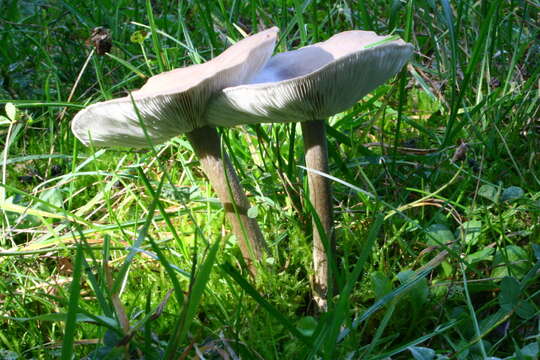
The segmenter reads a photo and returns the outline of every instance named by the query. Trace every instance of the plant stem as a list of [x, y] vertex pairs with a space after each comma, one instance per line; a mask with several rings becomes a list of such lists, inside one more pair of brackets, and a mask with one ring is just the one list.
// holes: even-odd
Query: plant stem
[[252, 274], [255, 275], [254, 260], [260, 260], [263, 252], [266, 248], [266, 243], [256, 220], [248, 217], [247, 212], [250, 206], [234, 169], [228, 157], [221, 149], [221, 139], [215, 128], [209, 127], [203, 127], [194, 130], [187, 135], [206, 175], [221, 201], [227, 216], [232, 225], [233, 231], [238, 240], [242, 254]]
[[[329, 285], [329, 262], [323, 241], [327, 242], [329, 253], [334, 253], [335, 247], [335, 240], [333, 236], [332, 221], [332, 201], [330, 183], [327, 178], [312, 172], [308, 172], [308, 181], [310, 196], [310, 201], [320, 221], [324, 233], [319, 232], [315, 219], [312, 221], [313, 233], [313, 255], [314, 277], [314, 298], [320, 310], [326, 310]], [[301, 123], [304, 141], [306, 165], [307, 167], [328, 174], [328, 155], [325, 125], [323, 120], [314, 120]]]

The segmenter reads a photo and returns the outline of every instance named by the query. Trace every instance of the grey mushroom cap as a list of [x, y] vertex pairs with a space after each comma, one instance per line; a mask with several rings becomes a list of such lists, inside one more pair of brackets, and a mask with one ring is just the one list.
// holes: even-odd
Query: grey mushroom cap
[[207, 122], [216, 126], [227, 126], [271, 122], [295, 122], [326, 118], [349, 108], [368, 93], [386, 81], [400, 70], [412, 55], [414, 46], [403, 41], [365, 31], [348, 31], [334, 35], [326, 41], [292, 51], [281, 53], [272, 57], [265, 66], [253, 79], [250, 84], [236, 86], [223, 89], [211, 102], [207, 114]]
[[208, 125], [204, 116], [210, 98], [221, 89], [249, 82], [262, 68], [272, 55], [277, 37], [278, 28], [274, 27], [241, 40], [213, 59], [205, 63], [177, 69], [151, 77], [142, 88], [125, 97], [93, 104], [76, 114], [72, 122], [72, 130], [76, 137], [86, 145], [93, 144], [97, 146], [117, 146], [140, 147], [150, 146], [141, 125], [142, 121], [152, 143], [158, 144], [180, 134]]

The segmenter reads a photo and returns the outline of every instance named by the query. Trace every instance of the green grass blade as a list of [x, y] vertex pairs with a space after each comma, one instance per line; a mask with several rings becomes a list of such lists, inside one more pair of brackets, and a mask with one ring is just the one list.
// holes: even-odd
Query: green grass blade
[[73, 269], [71, 286], [70, 287], [70, 294], [65, 328], [64, 339], [62, 345], [61, 360], [71, 360], [73, 357], [73, 344], [74, 346], [76, 328], [80, 294], [80, 285], [82, 273], [83, 257], [83, 252], [82, 245], [78, 244]]
[[177, 355], [178, 347], [184, 340], [193, 320], [197, 309], [200, 303], [216, 259], [217, 252], [221, 241], [216, 241], [210, 248], [205, 260], [198, 270], [193, 280], [190, 284], [190, 290], [188, 295], [181, 315], [179, 321], [179, 325], [167, 347], [166, 352], [164, 357], [167, 359], [175, 359]]
[[156, 57], [160, 73], [165, 71], [165, 66], [163, 62], [161, 46], [158, 37], [158, 30], [155, 21], [152, 6], [151, 0], [146, 0], [146, 9], [150, 27], [151, 31], [151, 35], [154, 53]]

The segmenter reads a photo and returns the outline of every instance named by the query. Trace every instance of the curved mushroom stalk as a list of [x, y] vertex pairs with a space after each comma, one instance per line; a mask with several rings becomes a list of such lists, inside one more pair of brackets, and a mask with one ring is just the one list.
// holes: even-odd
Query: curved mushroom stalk
[[[412, 55], [413, 46], [392, 37], [379, 36], [372, 32], [360, 31], [347, 31], [333, 36], [326, 41], [273, 56], [253, 80], [251, 84], [227, 88], [209, 105], [208, 122], [214, 125], [225, 125], [249, 124], [269, 122], [305, 122], [302, 127], [305, 142], [307, 167], [327, 173], [328, 165], [326, 150], [326, 137], [320, 121], [349, 108], [369, 92], [385, 82], [389, 78], [397, 73]], [[329, 239], [333, 239], [332, 226], [330, 186], [327, 179], [310, 172], [308, 176], [310, 188], [310, 197]], [[314, 238], [315, 298], [319, 307], [324, 310], [326, 306], [328, 262], [323, 258], [318, 230], [313, 228]]]
[[[151, 77], [141, 89], [133, 92], [130, 96], [94, 104], [79, 112], [72, 121], [72, 132], [86, 145], [92, 143], [96, 146], [116, 146], [145, 147], [150, 145], [148, 141], [158, 144], [186, 132], [212, 185], [223, 203], [228, 216], [233, 225], [233, 230], [239, 241], [244, 258], [251, 264], [254, 259], [259, 259], [265, 247], [263, 236], [256, 222], [246, 216], [246, 212], [249, 205], [234, 170], [226, 156], [221, 157], [220, 140], [216, 130], [209, 127], [205, 115], [210, 98], [226, 87], [234, 86], [248, 82], [265, 64], [272, 54], [276, 41], [278, 29], [274, 27], [244, 39], [230, 47], [217, 57], [205, 63], [177, 69]], [[236, 207], [238, 215], [232, 210]], [[230, 184], [231, 193], [226, 185]], [[252, 274], [255, 269], [251, 266]]]
[[263, 237], [257, 222], [246, 215], [250, 205], [239, 181], [236, 173], [227, 155], [222, 153], [221, 148], [221, 139], [215, 128], [207, 127], [203, 127], [186, 134], [191, 143], [194, 150], [200, 161], [201, 165], [213, 188], [217, 194], [224, 208], [226, 214], [238, 239], [243, 256], [248, 263], [250, 271], [255, 275], [255, 270], [253, 262], [254, 259], [260, 259], [263, 253], [266, 249], [266, 244]]

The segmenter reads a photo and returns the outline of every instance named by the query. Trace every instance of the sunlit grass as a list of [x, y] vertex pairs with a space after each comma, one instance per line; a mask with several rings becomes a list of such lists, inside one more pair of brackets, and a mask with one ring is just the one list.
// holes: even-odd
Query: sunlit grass
[[[538, 320], [540, 252], [539, 94], [538, 6], [532, 2], [322, 1], [199, 1], [104, 1], [97, 7], [88, 2], [65, 1], [46, 3], [4, 0], [0, 22], [0, 104], [15, 104], [1, 111], [2, 172], [0, 256], [0, 358], [146, 358], [263, 358], [386, 359], [484, 358], [533, 359], [538, 356]], [[245, 34], [275, 25], [282, 28], [276, 52], [296, 48], [354, 28], [401, 36], [417, 47], [413, 61], [398, 75], [349, 110], [330, 119], [328, 131], [337, 241], [335, 295], [326, 314], [317, 314], [311, 292], [311, 215], [305, 204], [307, 185], [299, 125], [261, 125], [222, 130], [227, 150], [247, 192], [270, 249], [255, 279], [249, 275], [220, 205], [200, 169], [188, 142], [181, 136], [156, 148], [157, 154], [145, 150], [84, 148], [72, 135], [68, 122], [85, 105], [114, 97], [141, 86], [153, 73], [210, 59]], [[92, 48], [84, 43], [95, 26], [107, 26], [114, 36], [111, 56], [92, 55], [87, 68], [81, 71]], [[131, 42], [133, 33], [149, 31], [143, 42]]]

